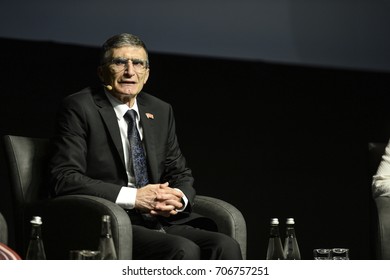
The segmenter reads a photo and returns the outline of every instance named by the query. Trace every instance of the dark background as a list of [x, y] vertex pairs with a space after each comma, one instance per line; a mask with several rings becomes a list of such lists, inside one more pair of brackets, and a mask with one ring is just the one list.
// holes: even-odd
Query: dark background
[[[367, 157], [367, 142], [372, 141], [387, 141], [389, 133], [388, 111], [390, 72], [347, 70], [324, 67], [312, 67], [297, 65], [166, 54], [150, 52], [151, 76], [144, 90], [171, 103], [175, 111], [179, 141], [195, 177], [195, 186], [199, 194], [218, 197], [231, 203], [241, 210], [248, 224], [248, 259], [264, 259], [266, 254], [269, 218], [277, 217], [282, 221], [282, 235], [286, 217], [295, 217], [301, 254], [304, 259], [312, 259], [312, 249], [318, 247], [350, 247], [352, 259], [369, 259], [374, 258], [372, 228], [372, 202]], [[97, 81], [96, 72], [98, 48], [56, 43], [5, 39], [0, 39], [1, 50], [0, 59], [3, 70], [1, 76], [0, 133], [45, 137], [49, 137], [53, 134], [54, 117], [59, 102], [63, 97]], [[11, 225], [11, 247], [13, 217], [12, 206], [8, 198], [9, 192], [8, 180], [3, 160], [1, 160], [0, 172], [1, 184], [0, 208]]]

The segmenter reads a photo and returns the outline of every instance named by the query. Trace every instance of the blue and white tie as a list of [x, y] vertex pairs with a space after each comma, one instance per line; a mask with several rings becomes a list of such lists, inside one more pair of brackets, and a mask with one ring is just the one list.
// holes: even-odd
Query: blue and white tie
[[146, 161], [145, 154], [142, 143], [136, 124], [136, 112], [133, 110], [128, 110], [124, 116], [124, 117], [128, 122], [128, 138], [130, 143], [131, 155], [132, 160], [135, 179], [135, 184], [137, 188], [143, 187], [148, 184], [148, 177]]
[[[148, 184], [149, 180], [148, 179], [146, 160], [144, 149], [142, 143], [136, 124], [136, 112], [133, 110], [128, 110], [124, 116], [125, 119], [128, 123], [128, 137], [130, 144], [130, 153], [132, 160], [135, 179], [136, 188], [142, 187]], [[143, 219], [145, 222], [147, 227], [158, 231], [165, 232], [162, 226], [156, 217], [152, 216], [149, 214], [142, 214]]]

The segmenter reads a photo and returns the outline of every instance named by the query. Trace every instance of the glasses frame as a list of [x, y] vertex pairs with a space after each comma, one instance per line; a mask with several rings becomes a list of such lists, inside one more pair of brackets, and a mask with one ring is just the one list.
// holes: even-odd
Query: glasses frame
[[118, 73], [119, 72], [124, 71], [129, 69], [129, 62], [131, 62], [131, 64], [134, 70], [138, 73], [142, 73], [148, 69], [149, 68], [149, 64], [148, 60], [146, 60], [135, 58], [131, 58], [115, 57], [117, 58], [112, 58], [107, 64], [112, 67], [113, 70]]

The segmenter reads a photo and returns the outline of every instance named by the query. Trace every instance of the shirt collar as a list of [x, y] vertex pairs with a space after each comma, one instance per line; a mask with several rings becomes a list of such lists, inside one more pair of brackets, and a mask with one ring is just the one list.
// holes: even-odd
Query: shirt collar
[[127, 105], [122, 103], [105, 90], [105, 93], [111, 104], [114, 110], [118, 120], [121, 120], [125, 114], [129, 109], [133, 109], [136, 113], [139, 120], [139, 111], [137, 101], [137, 99], [135, 99], [135, 101], [132, 107], [131, 108]]

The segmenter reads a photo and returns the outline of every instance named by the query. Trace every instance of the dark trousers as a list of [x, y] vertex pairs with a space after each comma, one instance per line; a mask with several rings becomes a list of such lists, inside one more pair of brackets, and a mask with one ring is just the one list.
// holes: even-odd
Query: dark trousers
[[143, 260], [150, 259], [164, 259], [193, 260], [202, 259], [241, 260], [242, 256], [239, 244], [232, 238], [222, 233], [214, 232], [200, 229], [185, 225], [175, 225], [166, 227], [166, 233], [158, 232], [139, 225], [133, 225], [133, 259]]

